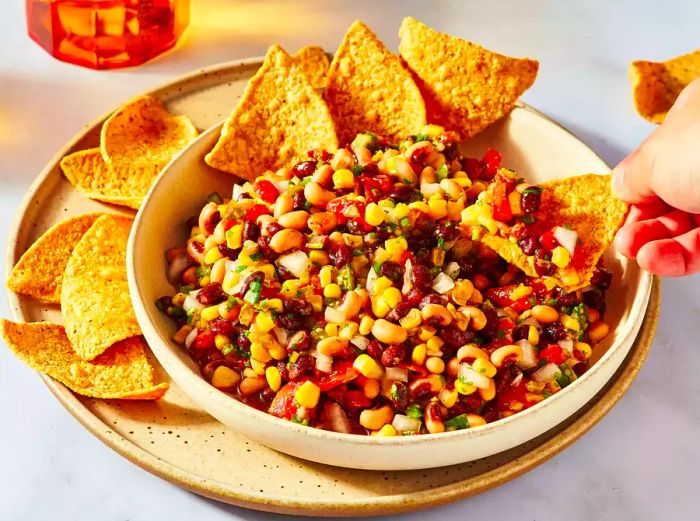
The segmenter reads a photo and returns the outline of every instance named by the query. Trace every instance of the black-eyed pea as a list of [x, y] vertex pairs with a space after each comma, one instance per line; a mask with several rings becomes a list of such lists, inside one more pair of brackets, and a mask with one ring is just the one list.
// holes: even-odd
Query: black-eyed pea
[[472, 343], [463, 346], [458, 349], [457, 354], [457, 358], [458, 362], [467, 361], [472, 361], [478, 358], [488, 360], [489, 358], [488, 354], [476, 344]]
[[202, 233], [206, 235], [210, 235], [214, 230], [215, 225], [213, 224], [212, 217], [219, 212], [218, 205], [214, 202], [210, 202], [204, 206], [199, 216], [198, 222], [199, 228]]
[[311, 231], [318, 235], [325, 235], [335, 228], [337, 220], [334, 214], [329, 212], [318, 212], [311, 215], [308, 220], [307, 225]]
[[250, 396], [258, 392], [267, 387], [267, 381], [265, 377], [261, 376], [257, 376], [255, 377], [246, 377], [241, 381], [239, 385], [239, 389], [240, 393], [244, 396]]
[[434, 324], [436, 322], [441, 326], [446, 326], [450, 324], [453, 319], [452, 315], [446, 307], [439, 304], [426, 304], [421, 310], [421, 315], [424, 321], [430, 324]]
[[499, 348], [492, 352], [490, 358], [491, 363], [497, 368], [503, 367], [505, 360], [509, 358], [515, 359], [516, 361], [521, 361], [523, 356], [522, 349], [519, 345], [506, 345]]
[[304, 236], [299, 231], [290, 229], [283, 229], [273, 235], [270, 240], [269, 245], [272, 250], [279, 254], [287, 251], [301, 248], [304, 242]]
[[293, 210], [294, 206], [293, 196], [288, 193], [283, 193], [278, 196], [275, 202], [273, 211], [274, 217], [279, 219], [279, 217]]
[[422, 169], [419, 180], [420, 185], [427, 184], [431, 184], [436, 183], [437, 179], [435, 170], [432, 166], [427, 166]]
[[308, 211], [302, 210], [295, 211], [291, 211], [282, 215], [278, 219], [278, 223], [284, 228], [299, 230], [302, 230], [306, 228], [309, 215]]
[[445, 431], [445, 429], [441, 411], [439, 405], [435, 402], [431, 402], [425, 406], [424, 419], [426, 427], [429, 433], [440, 433]]
[[330, 165], [334, 170], [347, 169], [354, 165], [355, 159], [352, 153], [345, 148], [341, 148], [335, 153], [333, 157], [330, 161]]
[[336, 356], [345, 353], [348, 345], [348, 341], [336, 336], [333, 336], [324, 338], [318, 342], [316, 348], [319, 353], [329, 356]]
[[[304, 195], [308, 203], [321, 208], [325, 208], [330, 201], [337, 196], [334, 192], [324, 189], [322, 185], [317, 182], [309, 182], [304, 188]], [[329, 178], [330, 180], [332, 177], [332, 168]]]
[[269, 234], [267, 230], [269, 224], [275, 221], [274, 216], [267, 214], [262, 214], [257, 218], [256, 223], [260, 230], [260, 234], [264, 236], [268, 236]]
[[210, 282], [215, 282], [222, 283], [226, 272], [226, 263], [228, 260], [225, 256], [215, 262], [211, 269], [210, 278]]
[[595, 345], [604, 339], [608, 335], [609, 331], [609, 325], [604, 322], [600, 320], [591, 324], [588, 329], [588, 338], [591, 343]]
[[466, 415], [469, 428], [471, 428], [479, 426], [484, 425], [487, 423], [485, 419], [481, 416], [476, 414], [471, 413], [467, 413]]
[[474, 306], [464, 306], [459, 308], [459, 312], [460, 312], [465, 316], [469, 317], [470, 321], [470, 326], [474, 331], [479, 331], [485, 327], [487, 323], [486, 317], [482, 310]]
[[390, 423], [393, 421], [394, 413], [392, 409], [389, 405], [385, 405], [375, 409], [365, 409], [360, 413], [359, 422], [364, 428], [371, 430], [377, 430]]
[[[334, 170], [332, 166], [328, 165], [323, 165], [316, 170], [312, 176], [312, 182], [317, 183], [323, 187], [327, 187], [331, 185], [332, 177]], [[307, 201], [309, 198], [307, 195]]]
[[379, 319], [374, 322], [371, 332], [378, 341], [388, 344], [401, 344], [406, 340], [408, 335], [407, 330], [400, 326], [392, 323], [384, 319]]

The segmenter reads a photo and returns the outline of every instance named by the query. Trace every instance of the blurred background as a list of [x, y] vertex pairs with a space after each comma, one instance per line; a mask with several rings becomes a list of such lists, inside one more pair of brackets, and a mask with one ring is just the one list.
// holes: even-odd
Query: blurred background
[[[583, 0], [426, 1], [354, 0], [348, 2], [332, 1], [192, 0], [190, 27], [178, 47], [138, 67], [106, 71], [90, 70], [55, 60], [27, 37], [23, 0], [4, 0], [0, 8], [0, 240], [5, 244], [13, 214], [32, 180], [60, 147], [85, 125], [135, 94], [207, 65], [264, 54], [270, 44], [279, 43], [291, 53], [306, 44], [317, 44], [332, 52], [352, 20], [363, 19], [393, 51], [398, 47], [398, 27], [403, 16], [412, 15], [439, 30], [466, 38], [503, 53], [536, 58], [541, 62], [539, 79], [523, 99], [576, 133], [613, 166], [655, 128], [635, 114], [626, 70], [631, 59], [663, 60], [699, 48], [699, 2], [640, 0], [593, 1]], [[656, 344], [636, 383], [620, 403], [597, 427], [571, 448], [525, 476], [486, 494], [439, 509], [400, 517], [413, 520], [434, 519], [604, 520], [697, 519], [697, 466], [700, 456], [697, 439], [700, 421], [700, 356], [697, 351], [700, 280], [694, 278], [664, 282], [664, 305]], [[194, 496], [150, 475], [115, 454], [88, 433], [55, 401], [36, 375], [0, 347], [0, 520], [95, 519], [107, 520], [200, 519], [277, 519], [273, 516], [236, 509]], [[5, 295], [0, 297], [0, 316], [9, 316]]]

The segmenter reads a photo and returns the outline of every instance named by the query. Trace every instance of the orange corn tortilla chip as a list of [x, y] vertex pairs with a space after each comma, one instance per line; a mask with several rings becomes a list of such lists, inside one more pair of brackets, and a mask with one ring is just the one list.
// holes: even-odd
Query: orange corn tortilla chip
[[161, 398], [168, 388], [168, 383], [154, 384], [153, 368], [145, 355], [146, 344], [141, 337], [134, 337], [121, 341], [91, 362], [82, 360], [74, 352], [62, 326], [48, 323], [16, 323], [3, 319], [0, 323], [0, 331], [8, 346], [17, 357], [34, 369], [44, 373], [59, 381], [78, 394], [96, 398], [111, 399], [154, 400]]
[[111, 115], [102, 126], [100, 148], [104, 161], [109, 165], [126, 165], [131, 167], [144, 164], [156, 166], [160, 169], [166, 165], [178, 152], [184, 148], [198, 135], [198, 131], [187, 116], [174, 116], [166, 110], [161, 100], [152, 96], [140, 96], [127, 103]]
[[216, 146], [206, 155], [206, 161], [210, 166], [251, 181], [266, 170], [289, 166], [307, 158], [307, 150], [320, 149], [334, 152], [338, 145], [335, 127], [327, 107], [301, 70], [295, 66], [290, 56], [280, 46], [270, 47], [261, 67], [249, 82], [240, 101], [225, 123]]
[[330, 62], [325, 52], [321, 47], [315, 46], [305, 46], [298, 50], [297, 53], [291, 56], [295, 63], [306, 75], [308, 80], [315, 89], [321, 90], [325, 87], [326, 77], [329, 67]]
[[[583, 266], [577, 270], [578, 282], [566, 288], [572, 290], [587, 286], [602, 255], [612, 242], [615, 234], [624, 222], [629, 206], [613, 196], [611, 188], [611, 176], [607, 175], [587, 174], [545, 182], [540, 185], [543, 189], [539, 215], [542, 229], [550, 229], [556, 226], [567, 226], [577, 232], [581, 241]], [[529, 276], [537, 277], [533, 260], [525, 255], [517, 244], [503, 237], [488, 235], [482, 238], [482, 242], [500, 254], [506, 261], [517, 266]], [[559, 281], [560, 285], [566, 286], [563, 282]]]
[[422, 96], [411, 75], [403, 66], [399, 58], [388, 50], [369, 28], [360, 21], [356, 21], [349, 28], [331, 63], [324, 96], [338, 129], [338, 136], [341, 144], [351, 142], [358, 133], [370, 131], [386, 137], [396, 142], [412, 134], [418, 134], [426, 124], [426, 110]]
[[112, 204], [138, 209], [148, 191], [160, 172], [161, 165], [155, 163], [149, 164], [145, 163], [128, 165], [124, 164], [110, 166], [105, 163], [99, 149], [95, 148], [76, 152], [63, 158], [60, 163], [63, 173], [71, 184], [79, 191], [89, 198]]
[[141, 334], [130, 299], [126, 269], [126, 247], [133, 218], [107, 214], [97, 219], [74, 248], [64, 274], [61, 295], [61, 306], [67, 335], [77, 355], [83, 360], [91, 360], [105, 352], [110, 346], [122, 340]]
[[693, 52], [662, 62], [655, 62], [640, 60], [631, 63], [629, 72], [633, 90], [633, 96], [636, 109], [641, 116], [654, 123], [661, 123], [680, 93], [687, 85], [700, 76], [700, 49]]
[[404, 18], [400, 31], [400, 55], [412, 72], [426, 102], [428, 122], [438, 124], [456, 132], [463, 138], [471, 137], [510, 112], [518, 99], [533, 83], [537, 74], [539, 65], [537, 61], [525, 58], [514, 58], [492, 52], [474, 43], [438, 32], [412, 18]]
[[74, 247], [101, 214], [94, 213], [80, 215], [63, 220], [50, 228], [33, 243], [24, 253], [14, 267], [7, 283], [8, 288], [14, 292], [33, 297], [43, 302], [56, 304], [60, 302], [60, 297], [63, 274]]

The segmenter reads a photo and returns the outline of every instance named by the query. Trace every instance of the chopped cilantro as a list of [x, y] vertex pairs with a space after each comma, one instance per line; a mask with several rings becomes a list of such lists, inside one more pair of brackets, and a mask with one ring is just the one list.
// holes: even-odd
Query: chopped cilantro
[[255, 262], [256, 262], [263, 259], [263, 255], [261, 252], [257, 252], [251, 255], [250, 254], [250, 259]]
[[194, 287], [191, 285], [184, 285], [179, 288], [179, 292], [182, 293], [186, 294], [189, 293], [194, 290]]
[[353, 175], [357, 176], [361, 174], [363, 172], [364, 168], [362, 165], [356, 164], [357, 165], [353, 165], [350, 170], [352, 171]]
[[311, 209], [312, 205], [309, 201], [305, 201], [304, 204], [304, 208], [308, 210], [309, 209]]
[[571, 379], [570, 378], [566, 373], [562, 371], [555, 374], [554, 378], [561, 388], [563, 388], [567, 386], [571, 383]]
[[423, 417], [423, 413], [421, 407], [415, 404], [410, 405], [406, 410], [406, 416], [407, 416], [411, 418], [420, 419]]
[[436, 175], [439, 180], [442, 180], [448, 177], [449, 173], [449, 170], [446, 163], [445, 163], [439, 167], [436, 172]]
[[449, 430], [461, 430], [469, 428], [469, 422], [467, 418], [466, 414], [462, 414], [445, 421], [444, 424], [445, 428]]
[[352, 251], [352, 256], [355, 257], [363, 256], [364, 254], [363, 250], [359, 249], [356, 249]]
[[235, 348], [236, 347], [232, 344], [228, 344], [224, 346], [221, 351], [223, 355], [227, 355], [233, 352]]
[[233, 296], [229, 296], [229, 297], [226, 304], [226, 309], [229, 310], [233, 309], [234, 307], [238, 306], [238, 300], [237, 298]]
[[437, 246], [438, 248], [443, 249], [445, 242], [445, 241], [444, 237], [439, 237], [438, 239]]
[[202, 266], [198, 266], [196, 270], [196, 276], [201, 279], [202, 278], [209, 276], [211, 272], [211, 267], [203, 265]]
[[531, 194], [529, 193], [536, 194], [541, 194], [543, 190], [541, 187], [536, 186], [532, 186], [523, 190], [523, 194]]
[[238, 265], [235, 270], [235, 271], [239, 273], [243, 271], [249, 267], [245, 265]]
[[429, 135], [427, 134], [419, 134], [415, 136], [415, 140], [416, 142], [427, 141], [429, 140]]
[[410, 224], [410, 219], [407, 217], [405, 217], [401, 219], [400, 224], [403, 227], [408, 227]]
[[533, 224], [537, 222], [537, 218], [533, 216], [529, 215], [524, 215], [519, 218], [521, 222], [527, 225], [529, 224]]

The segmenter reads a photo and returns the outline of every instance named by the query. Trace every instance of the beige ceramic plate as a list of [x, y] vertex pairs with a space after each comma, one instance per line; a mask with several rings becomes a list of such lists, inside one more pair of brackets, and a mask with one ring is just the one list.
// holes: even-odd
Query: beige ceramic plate
[[[267, 446], [291, 455], [321, 463], [346, 467], [377, 470], [402, 470], [435, 467], [476, 460], [510, 449], [540, 435], [575, 413], [602, 388], [621, 364], [632, 345], [644, 316], [651, 287], [651, 276], [610, 247], [606, 255], [606, 264], [614, 273], [614, 283], [608, 294], [606, 320], [611, 325], [611, 333], [595, 350], [592, 367], [579, 379], [562, 391], [524, 411], [493, 423], [464, 430], [419, 436], [375, 437], [353, 435], [315, 429], [280, 419], [247, 406], [226, 393], [219, 391], [202, 378], [198, 368], [187, 352], [171, 340], [176, 326], [153, 305], [157, 299], [174, 291], [166, 276], [167, 267], [164, 252], [171, 247], [183, 244], [188, 237], [183, 225], [191, 216], [198, 215], [208, 195], [215, 191], [229, 198], [236, 178], [209, 167], [203, 159], [218, 140], [220, 125], [202, 134], [166, 167], [153, 186], [139, 212], [130, 237], [127, 259], [130, 292], [139, 324], [153, 352], [173, 380], [196, 403], [223, 423]], [[505, 165], [531, 181], [538, 182], [580, 173], [609, 173], [609, 169], [588, 147], [548, 118], [526, 107], [516, 107], [509, 116], [464, 145], [470, 155], [480, 157], [489, 145], [503, 152]]]
[[[241, 436], [214, 420], [188, 400], [174, 384], [164, 399], [157, 403], [133, 403], [95, 400], [76, 396], [59, 383], [44, 377], [47, 386], [67, 410], [93, 434], [117, 452], [148, 471], [194, 492], [233, 504], [266, 511], [323, 516], [332, 515], [365, 515], [400, 512], [437, 505], [476, 494], [514, 478], [545, 461], [578, 439], [610, 410], [630, 386], [647, 354], [656, 330], [660, 300], [658, 283], [651, 297], [644, 324], [628, 357], [606, 388], [573, 417], [528, 443], [504, 453], [464, 465], [414, 472], [379, 472], [341, 469], [303, 461], [275, 452]], [[8, 245], [6, 273], [33, 241], [51, 225], [68, 216], [91, 211], [119, 211], [114, 208], [87, 200], [74, 191], [60, 174], [58, 162], [62, 156], [73, 151], [94, 146], [99, 142], [101, 119], [89, 125], [57, 154], [34, 183], [17, 215]], [[258, 59], [213, 67], [186, 77], [153, 92], [164, 99], [171, 110], [188, 114], [199, 128], [206, 128], [221, 120], [233, 105], [243, 86], [259, 64]], [[14, 320], [37, 321], [61, 321], [58, 307], [44, 305], [9, 293], [9, 300]]]

